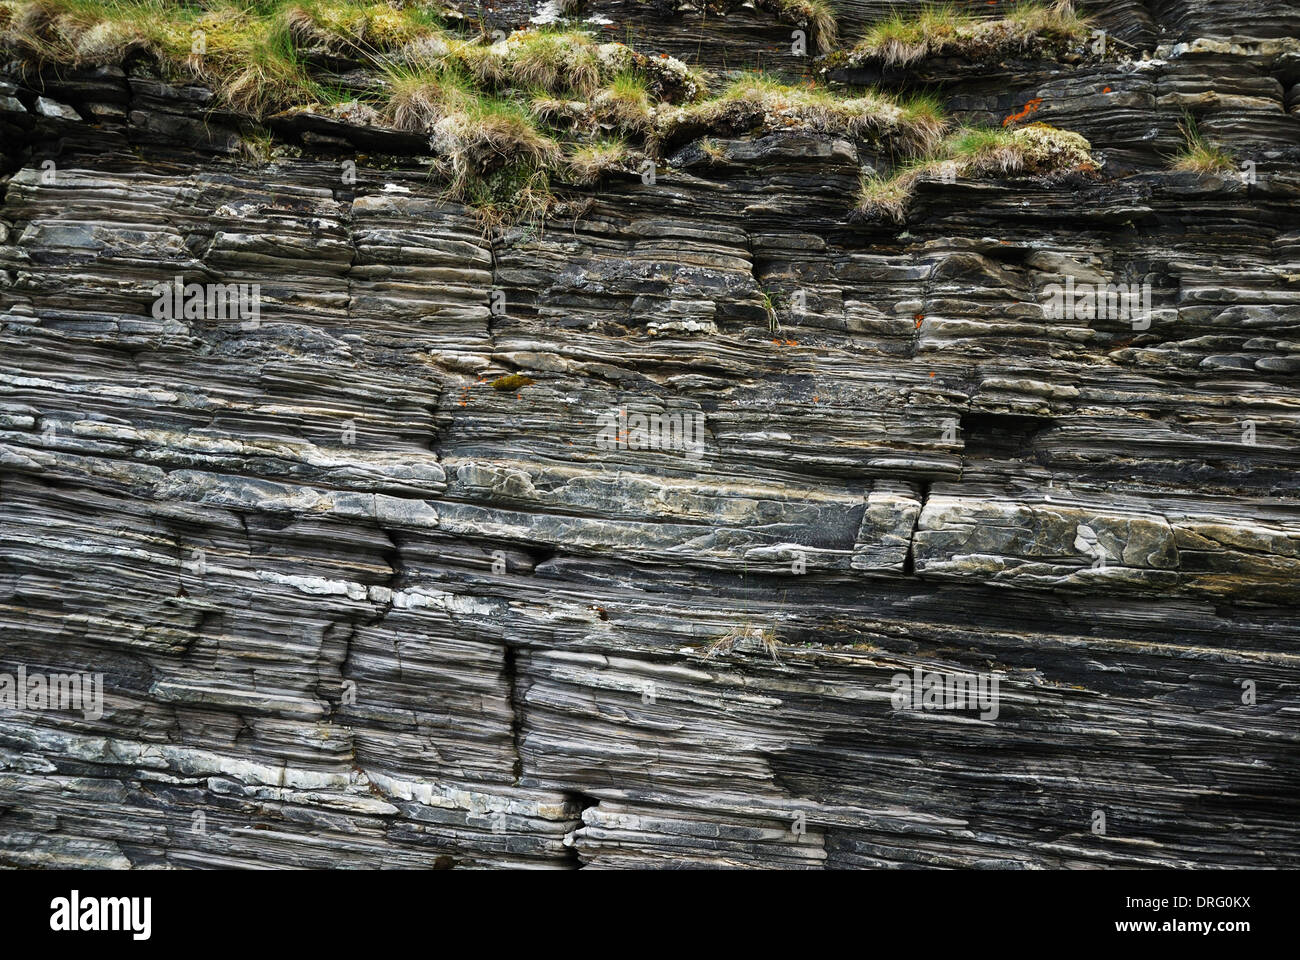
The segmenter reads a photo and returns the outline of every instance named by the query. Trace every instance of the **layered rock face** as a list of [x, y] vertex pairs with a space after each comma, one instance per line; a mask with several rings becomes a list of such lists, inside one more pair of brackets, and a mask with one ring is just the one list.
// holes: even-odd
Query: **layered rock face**
[[[852, 214], [862, 170], [883, 164], [853, 140], [807, 130], [768, 130], [677, 147], [651, 178], [624, 174], [568, 195], [547, 221], [488, 232], [429, 175], [422, 138], [303, 114], [271, 123], [291, 150], [260, 166], [240, 159], [240, 123], [204, 90], [112, 69], [4, 73], [0, 101], [5, 177], [0, 227], [0, 674], [102, 674], [103, 710], [0, 709], [0, 865], [27, 867], [875, 867], [1300, 866], [1300, 382], [1300, 14], [1282, 1], [1118, 0], [1088, 9], [1126, 57], [970, 64], [949, 57], [890, 69], [788, 56], [791, 27], [754, 8], [722, 17], [620, 0], [585, 9], [642, 49], [725, 68], [756, 65], [851, 85], [883, 81], [934, 89], [954, 115], [996, 125], [1038, 99], [1035, 118], [1085, 135], [1104, 162], [1091, 179], [922, 179], [903, 223]], [[1239, 171], [1206, 175], [1166, 170], [1186, 109], [1237, 157]], [[929, 676], [970, 678], [993, 697], [947, 710], [907, 694]], [[186, 310], [185, 283], [232, 285], [230, 311]], [[836, 4], [848, 41], [887, 13], [888, 3]], [[1104, 297], [1108, 283], [1144, 293], [1150, 308]]]

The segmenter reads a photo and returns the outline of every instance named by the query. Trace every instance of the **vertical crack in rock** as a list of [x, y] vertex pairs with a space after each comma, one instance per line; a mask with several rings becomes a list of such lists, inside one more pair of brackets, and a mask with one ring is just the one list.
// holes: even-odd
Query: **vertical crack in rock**
[[513, 755], [512, 771], [513, 783], [519, 786], [524, 774], [524, 763], [522, 749], [523, 725], [523, 692], [519, 687], [516, 658], [516, 645], [506, 640], [503, 645], [502, 676], [506, 686], [506, 699], [510, 710], [509, 729]]
[[350, 323], [354, 323], [361, 319], [355, 312], [356, 289], [354, 273], [361, 259], [361, 255], [355, 222], [355, 204], [358, 196], [355, 188], [348, 190], [340, 187], [335, 189], [335, 198], [347, 212], [345, 227], [351, 255], [344, 278], [347, 285], [347, 300], [344, 306], [344, 314]]
[[[340, 723], [339, 713], [344, 704], [343, 692], [344, 686], [349, 679], [349, 667], [352, 654], [353, 643], [360, 628], [354, 624], [346, 624], [347, 629], [342, 641], [343, 647], [338, 666], [338, 693], [331, 689], [332, 683], [322, 693], [322, 697], [329, 705], [329, 712], [328, 717], [331, 722]], [[379, 622], [382, 617], [375, 621]]]
[[920, 508], [911, 524], [907, 536], [907, 546], [902, 569], [903, 575], [909, 577], [916, 575], [915, 552], [915, 539], [920, 520], [921, 514], [924, 510], [929, 491], [928, 484], [922, 484]]
[[564, 840], [566, 856], [572, 869], [581, 869], [582, 861], [579, 846], [579, 835], [587, 826], [587, 811], [597, 809], [602, 801], [592, 796], [579, 791], [567, 790], [564, 794], [567, 803], [574, 809], [576, 814], [573, 827], [566, 835]]

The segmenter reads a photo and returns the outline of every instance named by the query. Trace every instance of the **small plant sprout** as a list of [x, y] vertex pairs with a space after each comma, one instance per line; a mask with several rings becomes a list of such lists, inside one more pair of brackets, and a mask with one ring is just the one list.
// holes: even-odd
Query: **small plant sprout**
[[752, 625], [747, 621], [742, 625], [732, 629], [713, 640], [705, 650], [704, 659], [712, 659], [729, 654], [739, 646], [743, 651], [746, 647], [763, 651], [771, 657], [774, 662], [779, 662], [778, 652], [780, 646], [774, 627]]

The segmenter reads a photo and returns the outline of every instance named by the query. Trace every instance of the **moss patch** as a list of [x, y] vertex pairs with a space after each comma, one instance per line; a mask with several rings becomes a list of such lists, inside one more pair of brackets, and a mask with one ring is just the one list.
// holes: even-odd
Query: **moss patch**
[[518, 389], [524, 386], [530, 385], [536, 382], [532, 378], [519, 374], [511, 374], [496, 379], [491, 382], [491, 387], [496, 390], [504, 392]]
[[1069, 173], [1088, 173], [1097, 169], [1088, 141], [1080, 135], [1038, 122], [1021, 128], [999, 129], [962, 129], [948, 138], [928, 157], [905, 166], [888, 178], [873, 176], [864, 178], [859, 195], [858, 214], [903, 223], [916, 183], [923, 178], [975, 178], [987, 176], [1059, 176]]

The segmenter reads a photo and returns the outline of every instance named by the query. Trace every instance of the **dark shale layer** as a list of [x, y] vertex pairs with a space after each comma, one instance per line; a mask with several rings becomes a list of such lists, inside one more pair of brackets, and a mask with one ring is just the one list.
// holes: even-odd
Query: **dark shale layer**
[[[238, 160], [240, 125], [203, 91], [116, 71], [0, 71], [0, 671], [102, 673], [104, 712], [0, 710], [0, 863], [7, 866], [764, 867], [1300, 866], [1300, 39], [1300, 12], [1279, 0], [1115, 0], [1084, 9], [1126, 47], [1127, 59], [983, 64], [930, 60], [884, 74], [788, 56], [791, 26], [748, 7], [722, 17], [664, 4], [593, 0], [584, 11], [648, 53], [666, 52], [713, 70], [757, 64], [792, 75], [935, 90], [959, 118], [994, 124], [1040, 100], [1034, 119], [1085, 135], [1105, 162], [1096, 178], [1063, 184], [1020, 179], [923, 180], [904, 225], [850, 216], [865, 157], [853, 142], [805, 131], [770, 132], [675, 153], [649, 183], [627, 174], [569, 196], [549, 222], [485, 234], [471, 211], [446, 200], [408, 137], [300, 115], [271, 121], [278, 138], [299, 148], [259, 167]], [[154, 316], [154, 285], [185, 280], [261, 284], [259, 321]], [[998, 713], [895, 709], [893, 677], [915, 670], [998, 679]], [[1144, 330], [1122, 318], [1048, 318], [1044, 291], [1065, 283], [1148, 283], [1153, 311]], [[600, 442], [611, 410], [702, 423], [702, 447], [655, 450]], [[1243, 164], [1240, 174], [1168, 173], [1185, 109]], [[891, 6], [870, 0], [835, 4], [848, 43]], [[499, 9], [507, 29], [537, 11]]]

